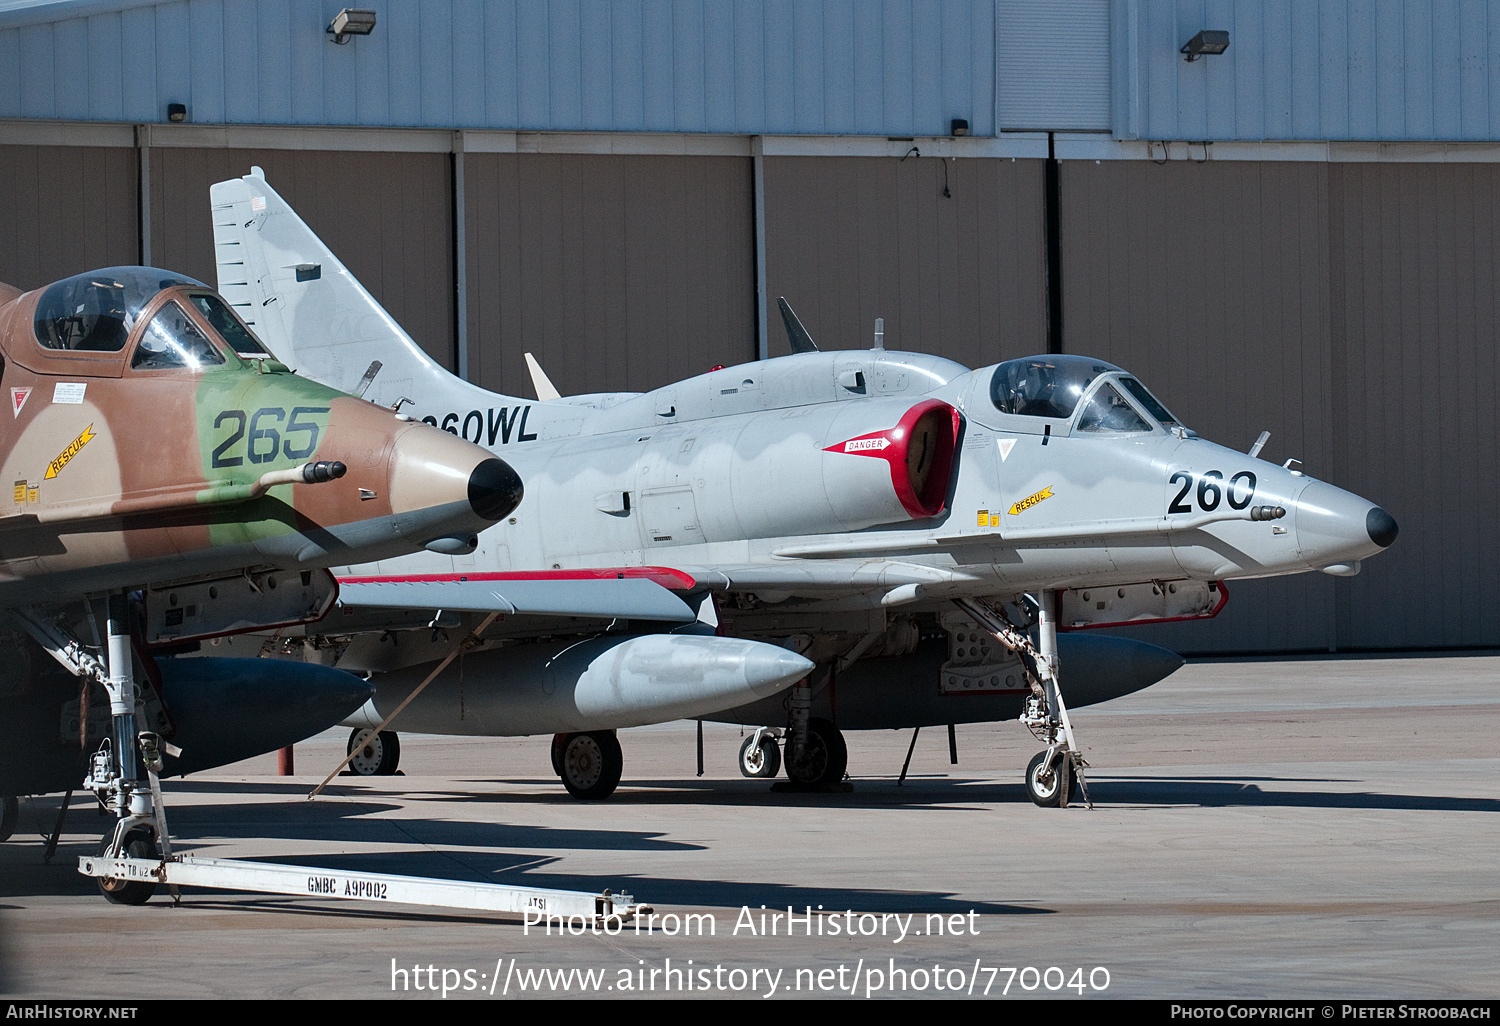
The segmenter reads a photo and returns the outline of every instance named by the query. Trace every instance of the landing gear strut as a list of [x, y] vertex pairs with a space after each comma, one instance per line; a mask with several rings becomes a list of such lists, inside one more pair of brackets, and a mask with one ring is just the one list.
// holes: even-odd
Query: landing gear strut
[[1012, 624], [1004, 612], [970, 599], [954, 599], [955, 604], [992, 634], [1004, 646], [1019, 657], [1032, 691], [1023, 708], [1021, 721], [1049, 747], [1031, 760], [1026, 773], [1027, 794], [1036, 805], [1044, 807], [1067, 807], [1078, 790], [1088, 806], [1092, 807], [1083, 770], [1088, 766], [1075, 741], [1057, 678], [1057, 592], [1047, 589], [1039, 594], [1038, 644], [1034, 647], [1025, 633]]

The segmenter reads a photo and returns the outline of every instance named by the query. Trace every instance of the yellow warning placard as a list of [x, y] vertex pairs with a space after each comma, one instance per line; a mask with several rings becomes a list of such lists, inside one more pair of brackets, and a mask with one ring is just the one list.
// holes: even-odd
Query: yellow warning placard
[[49, 465], [44, 479], [54, 479], [62, 469], [77, 455], [86, 444], [96, 436], [92, 431], [92, 423], [84, 431], [71, 442]]
[[1050, 486], [1049, 486], [1013, 504], [1007, 512], [1012, 515], [1017, 515], [1047, 498], [1054, 496]]

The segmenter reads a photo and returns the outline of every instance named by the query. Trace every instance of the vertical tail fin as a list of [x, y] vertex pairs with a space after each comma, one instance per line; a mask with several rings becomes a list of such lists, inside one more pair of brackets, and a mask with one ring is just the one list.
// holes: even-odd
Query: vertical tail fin
[[[249, 175], [210, 187], [219, 291], [275, 355], [301, 374], [348, 392], [364, 386], [366, 399], [389, 407], [404, 398], [416, 399], [419, 410], [462, 409], [501, 398], [462, 381], [431, 360], [266, 181], [260, 167]], [[360, 376], [378, 362], [378, 373], [367, 383]]]

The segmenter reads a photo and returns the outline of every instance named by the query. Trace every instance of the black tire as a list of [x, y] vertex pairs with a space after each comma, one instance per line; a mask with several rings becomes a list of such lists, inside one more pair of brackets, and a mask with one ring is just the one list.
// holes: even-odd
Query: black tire
[[[1028, 797], [1039, 807], [1050, 808], [1060, 807], [1060, 796], [1059, 777], [1054, 763], [1054, 769], [1046, 779], [1042, 779], [1042, 773], [1047, 754], [1045, 751], [1037, 753], [1028, 764], [1025, 780]], [[1078, 792], [1077, 774], [1070, 772], [1068, 777], [1069, 783], [1069, 798], [1070, 804]], [[1067, 758], [1066, 753], [1059, 753], [1054, 762]]]
[[742, 744], [739, 753], [739, 767], [743, 776], [751, 778], [774, 778], [780, 770], [782, 761], [780, 749], [775, 739], [768, 734], [762, 734], [759, 745], [753, 745], [755, 734], [751, 733]]
[[0, 801], [0, 843], [8, 840], [13, 834], [18, 822], [19, 803], [16, 796], [4, 796]]
[[346, 755], [359, 752], [349, 764], [349, 768], [354, 774], [362, 776], [387, 776], [396, 774], [400, 758], [400, 746], [398, 734], [392, 731], [382, 731], [378, 735], [368, 728], [354, 728], [346, 748]]
[[565, 787], [573, 797], [581, 800], [596, 801], [609, 797], [618, 786], [623, 768], [622, 750], [613, 731], [565, 734], [559, 759], [559, 775]]
[[[97, 880], [98, 888], [107, 901], [117, 904], [136, 906], [145, 904], [154, 894], [157, 888], [156, 881], [128, 881], [100, 876]], [[136, 828], [127, 835], [124, 848], [124, 857], [139, 859], [158, 859], [159, 855], [153, 834], [148, 828]], [[99, 846], [99, 856], [107, 856], [113, 836], [112, 832], [104, 835]]]
[[814, 717], [808, 724], [808, 742], [804, 750], [802, 759], [794, 765], [793, 760], [787, 759], [785, 764], [788, 778], [795, 783], [806, 785], [828, 785], [842, 781], [847, 767], [847, 748], [841, 733], [830, 721]]
[[553, 735], [550, 750], [551, 763], [554, 774], [561, 778], [563, 774], [562, 761], [563, 749], [570, 735], [560, 733]]

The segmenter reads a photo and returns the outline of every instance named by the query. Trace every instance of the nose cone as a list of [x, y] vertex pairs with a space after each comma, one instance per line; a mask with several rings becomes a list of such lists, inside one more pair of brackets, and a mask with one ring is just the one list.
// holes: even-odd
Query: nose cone
[[518, 506], [523, 496], [523, 486], [518, 474], [505, 462], [497, 458], [491, 458], [479, 463], [469, 475], [467, 490], [468, 501], [476, 514], [490, 521], [500, 521]]
[[1394, 542], [1398, 529], [1393, 518], [1379, 507], [1356, 495], [1320, 481], [1311, 481], [1297, 498], [1295, 516], [1299, 553], [1312, 569], [1342, 567], [1345, 573], [1357, 568], [1358, 561], [1381, 551]]
[[460, 508], [464, 515], [479, 518], [472, 526], [481, 529], [503, 518], [519, 503], [522, 490], [521, 481], [512, 468], [483, 449], [449, 433], [420, 424], [409, 424], [395, 437], [389, 469], [389, 487], [392, 512], [404, 513], [437, 507]]
[[1370, 538], [1376, 544], [1382, 548], [1388, 547], [1398, 535], [1399, 527], [1395, 520], [1385, 511], [1378, 507], [1374, 507], [1366, 514], [1366, 528]]

